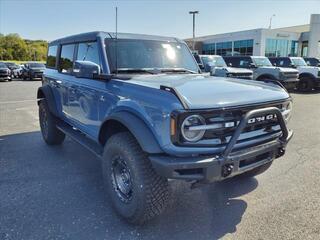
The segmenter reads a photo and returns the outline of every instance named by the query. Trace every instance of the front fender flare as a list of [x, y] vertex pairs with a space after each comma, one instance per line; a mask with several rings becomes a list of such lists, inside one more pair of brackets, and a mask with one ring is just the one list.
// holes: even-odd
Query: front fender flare
[[108, 133], [104, 130], [108, 128], [108, 126], [112, 121], [116, 121], [120, 123], [127, 128], [136, 139], [140, 145], [143, 150], [144, 151], [151, 154], [164, 153], [160, 146], [153, 133], [142, 119], [131, 113], [126, 111], [120, 111], [122, 112], [117, 112], [108, 117], [103, 123], [100, 129], [99, 136], [99, 140], [102, 144], [103, 135]]

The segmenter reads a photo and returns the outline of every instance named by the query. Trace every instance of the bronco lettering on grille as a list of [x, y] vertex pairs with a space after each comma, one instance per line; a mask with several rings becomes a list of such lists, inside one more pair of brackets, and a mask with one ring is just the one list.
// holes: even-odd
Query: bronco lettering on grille
[[261, 123], [267, 121], [272, 120], [276, 118], [276, 115], [274, 114], [268, 114], [270, 115], [256, 117], [252, 118], [251, 117], [248, 121], [248, 124], [259, 123]]

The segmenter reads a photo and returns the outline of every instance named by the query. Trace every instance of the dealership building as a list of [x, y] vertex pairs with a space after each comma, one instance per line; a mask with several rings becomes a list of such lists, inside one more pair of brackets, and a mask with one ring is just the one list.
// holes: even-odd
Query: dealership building
[[[273, 29], [268, 29], [262, 28], [250, 30], [219, 34], [200, 37], [195, 37], [194, 46], [195, 50], [202, 54], [231, 55], [256, 55], [272, 57], [273, 56], [282, 56], [280, 57], [291, 56], [316, 57], [320, 58], [320, 14], [312, 14], [310, 18], [310, 24], [296, 26]], [[190, 47], [193, 47], [193, 39], [186, 39], [186, 41]]]

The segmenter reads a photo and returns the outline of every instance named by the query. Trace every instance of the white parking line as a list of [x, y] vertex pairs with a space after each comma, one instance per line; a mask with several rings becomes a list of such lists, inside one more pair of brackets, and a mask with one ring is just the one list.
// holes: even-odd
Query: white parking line
[[41, 99], [31, 99], [33, 100], [28, 100], [14, 101], [0, 102], [0, 104], [11, 104], [18, 103], [31, 102], [35, 102]]

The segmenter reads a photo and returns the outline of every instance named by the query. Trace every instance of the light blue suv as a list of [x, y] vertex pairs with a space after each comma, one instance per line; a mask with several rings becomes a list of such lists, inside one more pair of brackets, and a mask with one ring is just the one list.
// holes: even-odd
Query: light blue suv
[[253, 177], [269, 168], [273, 160], [283, 155], [293, 133], [286, 126], [291, 114], [292, 104], [290, 97], [286, 90], [277, 84], [209, 76], [201, 74], [195, 59], [185, 43], [175, 38], [130, 34], [118, 34], [103, 32], [93, 32], [68, 37], [53, 41], [49, 45], [46, 70], [37, 96], [39, 100], [39, 118], [43, 139], [50, 145], [61, 144], [66, 135], [88, 148], [102, 160], [102, 167], [106, 190], [115, 210], [130, 223], [142, 223], [161, 213], [167, 204], [169, 194], [168, 179], [178, 179], [192, 181], [192, 187], [240, 175], [244, 177]]

